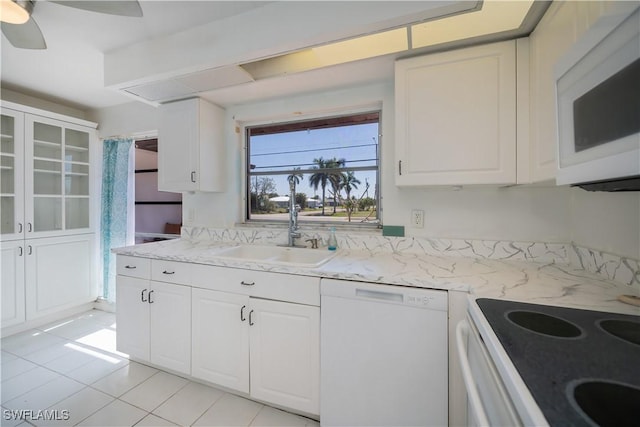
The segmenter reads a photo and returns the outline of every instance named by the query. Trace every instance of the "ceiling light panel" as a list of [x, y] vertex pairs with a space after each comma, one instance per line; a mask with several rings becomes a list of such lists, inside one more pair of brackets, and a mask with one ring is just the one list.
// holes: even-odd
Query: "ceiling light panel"
[[522, 25], [523, 21], [533, 4], [533, 0], [509, 1], [485, 0], [481, 10], [474, 12], [418, 24], [411, 27], [412, 48], [420, 48], [495, 33], [517, 29]]
[[319, 62], [325, 66], [334, 65], [403, 51], [408, 49], [407, 29], [403, 27], [398, 29], [360, 37], [344, 41], [329, 44], [313, 48], [312, 50], [316, 55]]
[[201, 72], [190, 74], [184, 77], [176, 78], [177, 81], [193, 89], [193, 92], [202, 92], [245, 83], [253, 81], [252, 75], [239, 66], [234, 65], [205, 70]]

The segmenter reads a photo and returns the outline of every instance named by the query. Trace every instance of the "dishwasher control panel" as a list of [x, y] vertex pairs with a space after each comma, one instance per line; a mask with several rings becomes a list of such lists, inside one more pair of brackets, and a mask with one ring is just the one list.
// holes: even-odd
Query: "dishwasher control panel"
[[321, 295], [331, 295], [346, 298], [350, 298], [409, 306], [419, 308], [442, 311], [448, 311], [448, 292], [443, 290], [426, 289], [403, 286], [348, 281], [322, 278], [321, 283]]

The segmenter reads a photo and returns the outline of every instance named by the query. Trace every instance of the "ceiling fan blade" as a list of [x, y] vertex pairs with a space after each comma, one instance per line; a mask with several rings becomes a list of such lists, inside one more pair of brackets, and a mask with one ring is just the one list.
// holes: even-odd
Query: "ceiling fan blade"
[[33, 18], [31, 16], [25, 24], [11, 24], [3, 22], [1, 24], [1, 28], [3, 33], [9, 41], [14, 47], [28, 49], [46, 49], [46, 43], [39, 27]]
[[50, 2], [85, 10], [95, 12], [107, 14], [134, 17], [142, 17], [143, 13], [139, 2], [135, 0], [80, 0], [64, 1], [50, 0]]

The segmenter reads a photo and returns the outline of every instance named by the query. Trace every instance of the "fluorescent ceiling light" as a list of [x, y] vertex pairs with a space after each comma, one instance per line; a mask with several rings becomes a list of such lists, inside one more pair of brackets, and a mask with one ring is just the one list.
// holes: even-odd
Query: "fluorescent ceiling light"
[[315, 47], [296, 52], [240, 65], [256, 80], [306, 71], [339, 64], [451, 42], [513, 30], [520, 28], [534, 1], [530, 0], [484, 0], [481, 10], [446, 17], [399, 28]]
[[241, 67], [251, 74], [255, 80], [279, 75], [295, 73], [349, 62], [408, 50], [407, 28], [403, 27], [397, 29], [324, 45], [289, 54], [241, 65]]
[[533, 0], [506, 1], [494, 0], [485, 0], [481, 10], [476, 12], [454, 16], [411, 26], [411, 32], [412, 48], [419, 48], [495, 33], [512, 30], [519, 28], [533, 4]]
[[319, 62], [326, 66], [349, 62], [403, 51], [408, 49], [407, 30], [405, 27], [397, 29], [360, 37], [317, 47], [311, 49], [315, 54]]
[[12, 24], [25, 24], [29, 19], [32, 3], [28, 1], [0, 0], [0, 21]]

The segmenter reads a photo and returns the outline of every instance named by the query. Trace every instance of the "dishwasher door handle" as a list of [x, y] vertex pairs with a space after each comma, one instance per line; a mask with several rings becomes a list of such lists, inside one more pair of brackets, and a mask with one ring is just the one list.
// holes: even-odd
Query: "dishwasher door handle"
[[456, 340], [458, 349], [458, 353], [462, 374], [467, 392], [468, 400], [470, 408], [476, 418], [478, 427], [490, 427], [489, 423], [475, 383], [468, 358], [468, 351], [465, 342], [468, 338], [469, 330], [469, 326], [466, 320], [461, 320], [456, 327]]
[[381, 300], [385, 301], [402, 302], [404, 301], [403, 295], [398, 293], [394, 293], [364, 289], [356, 288], [355, 293], [356, 297], [360, 297]]

